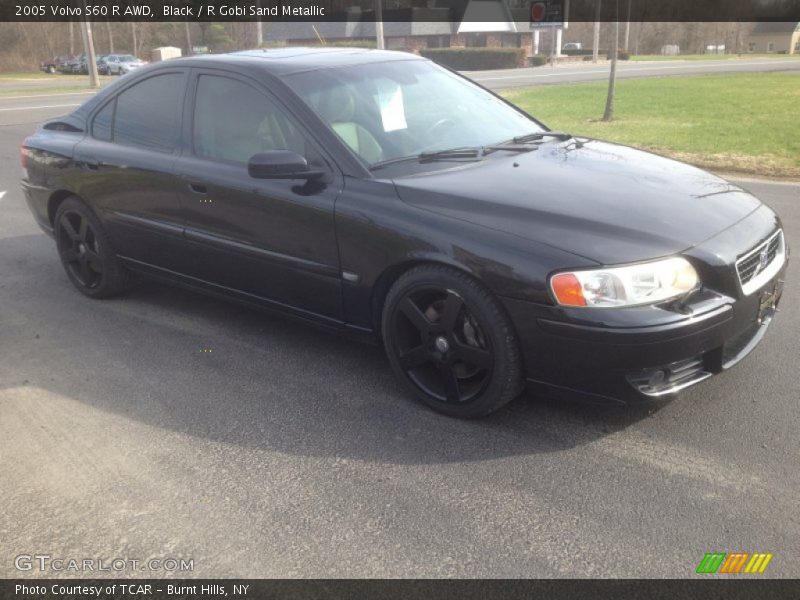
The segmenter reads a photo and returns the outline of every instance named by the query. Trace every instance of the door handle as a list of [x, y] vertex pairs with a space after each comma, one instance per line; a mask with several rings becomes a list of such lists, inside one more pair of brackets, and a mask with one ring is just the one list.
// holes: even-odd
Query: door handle
[[188, 185], [189, 189], [194, 193], [199, 194], [207, 194], [207, 189], [205, 185], [197, 183], [191, 183], [191, 181]]

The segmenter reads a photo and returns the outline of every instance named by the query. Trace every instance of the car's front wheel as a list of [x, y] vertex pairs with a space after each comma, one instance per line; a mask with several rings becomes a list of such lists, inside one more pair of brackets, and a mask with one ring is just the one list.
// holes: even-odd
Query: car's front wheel
[[524, 385], [519, 345], [513, 327], [499, 302], [482, 284], [464, 273], [446, 266], [424, 265], [410, 270], [399, 278], [388, 293], [383, 310], [382, 331], [385, 348], [394, 372], [418, 398], [433, 409], [451, 416], [463, 418], [481, 417], [495, 411], [518, 395]]
[[57, 209], [54, 221], [55, 238], [60, 259], [69, 278], [78, 290], [87, 296], [94, 298], [106, 298], [121, 294], [128, 286], [128, 274], [115, 254], [107, 234], [98, 218], [83, 201], [73, 196], [64, 200]]

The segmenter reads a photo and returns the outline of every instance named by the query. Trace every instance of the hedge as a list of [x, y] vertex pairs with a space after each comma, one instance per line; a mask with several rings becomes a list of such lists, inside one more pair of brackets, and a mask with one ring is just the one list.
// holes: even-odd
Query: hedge
[[[592, 49], [582, 49], [578, 50], [565, 50], [561, 53], [567, 56], [582, 56], [591, 58], [593, 54]], [[631, 54], [621, 49], [618, 52], [618, 60], [629, 60]], [[607, 60], [611, 58], [609, 50], [601, 50], [597, 51], [599, 56], [606, 56]]]
[[420, 55], [449, 68], [457, 70], [481, 70], [513, 68], [525, 65], [525, 50], [521, 48], [486, 48], [470, 47], [468, 48], [429, 48], [420, 50]]
[[317, 47], [325, 45], [331, 47], [366, 48], [376, 49], [376, 39], [339, 39], [337, 40], [327, 40], [324, 45], [318, 41], [311, 41], [300, 43], [288, 43], [285, 41], [268, 41], [263, 43], [261, 47], [266, 48], [303, 47]]
[[339, 40], [328, 40], [325, 45], [332, 47], [341, 47], [364, 48], [369, 48], [373, 49], [377, 47], [376, 39], [341, 39]]

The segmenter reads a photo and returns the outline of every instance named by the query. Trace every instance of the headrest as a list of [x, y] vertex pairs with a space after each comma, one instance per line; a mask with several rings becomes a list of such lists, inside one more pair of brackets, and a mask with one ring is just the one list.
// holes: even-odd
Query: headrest
[[348, 89], [344, 86], [339, 86], [329, 90], [321, 97], [320, 108], [320, 112], [323, 119], [329, 123], [344, 122], [351, 122], [355, 113], [355, 99]]

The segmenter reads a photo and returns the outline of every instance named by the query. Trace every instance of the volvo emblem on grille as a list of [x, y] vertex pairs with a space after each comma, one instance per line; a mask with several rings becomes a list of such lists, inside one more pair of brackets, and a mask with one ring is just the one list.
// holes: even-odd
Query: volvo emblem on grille
[[755, 270], [754, 275], [764, 269], [768, 265], [769, 261], [769, 249], [766, 245], [761, 251], [759, 257], [759, 261]]

